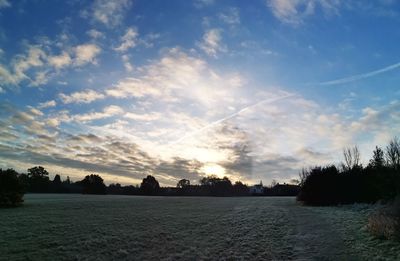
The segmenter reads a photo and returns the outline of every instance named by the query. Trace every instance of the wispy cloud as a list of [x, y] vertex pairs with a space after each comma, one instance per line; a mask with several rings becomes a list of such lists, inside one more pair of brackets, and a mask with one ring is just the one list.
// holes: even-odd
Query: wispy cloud
[[0, 0], [0, 8], [12, 7], [11, 6], [11, 5], [9, 1], [7, 0]]
[[124, 52], [131, 48], [135, 47], [137, 43], [136, 40], [137, 42], [138, 33], [136, 28], [135, 27], [131, 27], [127, 29], [125, 33], [121, 38], [121, 44], [117, 47], [113, 49], [120, 52]]
[[104, 37], [104, 34], [101, 32], [95, 29], [92, 29], [86, 32], [90, 37], [91, 37], [95, 39], [102, 38]]
[[230, 8], [225, 12], [220, 13], [218, 16], [222, 21], [230, 25], [235, 25], [240, 24], [240, 18], [239, 9], [237, 8], [232, 8], [234, 7]]
[[67, 104], [72, 103], [90, 103], [96, 100], [103, 99], [105, 98], [105, 95], [101, 93], [97, 92], [93, 90], [82, 90], [84, 91], [77, 92], [71, 93], [73, 94], [67, 95], [62, 93], [61, 92], [59, 96], [63, 103]]
[[75, 121], [82, 122], [89, 122], [95, 120], [107, 118], [120, 114], [124, 112], [122, 108], [118, 106], [114, 105], [111, 105], [106, 107], [100, 112], [93, 112], [82, 114], [75, 115], [72, 117]]
[[215, 0], [195, 0], [194, 3], [195, 7], [200, 8], [213, 5], [215, 2]]
[[267, 0], [266, 3], [271, 10], [274, 16], [282, 22], [293, 25], [298, 25], [303, 23], [304, 19], [310, 16], [315, 14], [316, 7], [318, 6], [327, 14], [335, 14], [338, 12], [338, 8], [341, 2], [337, 0]]
[[134, 68], [131, 62], [130, 61], [130, 57], [128, 55], [124, 54], [123, 56], [122, 54], [122, 58], [121, 56], [123, 63], [124, 67], [127, 72], [132, 72]]
[[57, 101], [52, 100], [48, 100], [50, 101], [44, 102], [39, 104], [38, 108], [42, 109], [51, 107], [55, 107], [57, 103], [55, 102]]
[[159, 101], [171, 103], [178, 102], [182, 99], [186, 101], [190, 100], [197, 104], [201, 104], [204, 106], [211, 106], [227, 99], [231, 99], [230, 95], [243, 84], [244, 80], [240, 75], [236, 74], [227, 75], [219, 74], [210, 69], [206, 61], [200, 58], [189, 55], [178, 48], [173, 48], [165, 52], [165, 53], [159, 60], [155, 60], [150, 64], [137, 69], [142, 73], [137, 77], [129, 77], [121, 80], [105, 91], [107, 95], [118, 98], [128, 98], [133, 97], [143, 99], [151, 99], [155, 98]]
[[221, 30], [216, 28], [214, 28], [205, 32], [201, 43], [199, 43], [199, 47], [207, 54], [210, 56], [217, 57], [218, 52], [225, 52], [227, 48], [223, 45], [222, 41]]
[[128, 10], [131, 5], [131, 0], [96, 0], [93, 4], [92, 15], [93, 19], [98, 22], [102, 23], [108, 27], [112, 28], [115, 27], [121, 23], [123, 19], [125, 14]]

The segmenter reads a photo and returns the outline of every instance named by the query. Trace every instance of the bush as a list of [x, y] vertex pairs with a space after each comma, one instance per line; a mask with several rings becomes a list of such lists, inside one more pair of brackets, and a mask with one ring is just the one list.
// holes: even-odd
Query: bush
[[378, 238], [389, 239], [400, 239], [400, 196], [395, 201], [387, 205], [387, 206], [373, 214], [368, 218], [368, 222], [367, 227], [371, 234]]
[[0, 169], [0, 207], [9, 207], [16, 206], [20, 205], [23, 201], [24, 190], [21, 182], [18, 177], [18, 174], [15, 170], [11, 169], [4, 170]]

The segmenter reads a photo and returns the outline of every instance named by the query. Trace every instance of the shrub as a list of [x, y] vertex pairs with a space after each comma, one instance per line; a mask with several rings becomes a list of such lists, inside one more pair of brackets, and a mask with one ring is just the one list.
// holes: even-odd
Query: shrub
[[371, 234], [378, 238], [389, 239], [400, 239], [400, 196], [395, 201], [387, 205], [387, 206], [373, 214], [368, 218], [368, 222], [367, 227]]
[[9, 207], [16, 206], [20, 205], [23, 201], [24, 190], [21, 182], [18, 177], [18, 174], [15, 170], [11, 169], [4, 170], [0, 169], [0, 207]]

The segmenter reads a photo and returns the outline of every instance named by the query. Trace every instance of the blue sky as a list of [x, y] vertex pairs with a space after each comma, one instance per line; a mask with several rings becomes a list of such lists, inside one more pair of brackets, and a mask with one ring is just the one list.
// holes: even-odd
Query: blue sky
[[359, 145], [365, 165], [375, 145], [385, 146], [391, 137], [399, 135], [400, 107], [399, 41], [400, 7], [397, 1], [281, 0], [227, 1], [222, 0], [164, 1], [123, 0], [67, 1], [18, 1], [0, 0], [0, 167], [23, 171], [34, 165], [43, 165], [53, 174], [57, 173], [77, 180], [90, 173], [99, 173], [110, 183], [137, 184], [146, 174], [154, 175], [164, 185], [173, 185], [183, 177], [195, 182], [203, 175], [215, 174], [251, 184], [262, 180], [267, 184], [273, 180], [286, 181], [297, 178], [300, 168], [319, 164], [340, 163], [342, 149], [347, 146]]

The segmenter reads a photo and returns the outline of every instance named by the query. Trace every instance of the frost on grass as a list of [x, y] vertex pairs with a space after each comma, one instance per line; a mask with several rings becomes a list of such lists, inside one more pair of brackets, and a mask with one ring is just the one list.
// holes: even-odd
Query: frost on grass
[[178, 197], [91, 196], [73, 195], [26, 195], [26, 205], [17, 209], [5, 209], [0, 211], [0, 248], [1, 258], [12, 260], [186, 260], [222, 259], [237, 260], [320, 260], [389, 259], [396, 260], [400, 249], [398, 245], [377, 240], [370, 236], [366, 229], [367, 215], [371, 210], [371, 206], [359, 205], [348, 207], [338, 207], [314, 208], [297, 205], [294, 198], [214, 198]]

